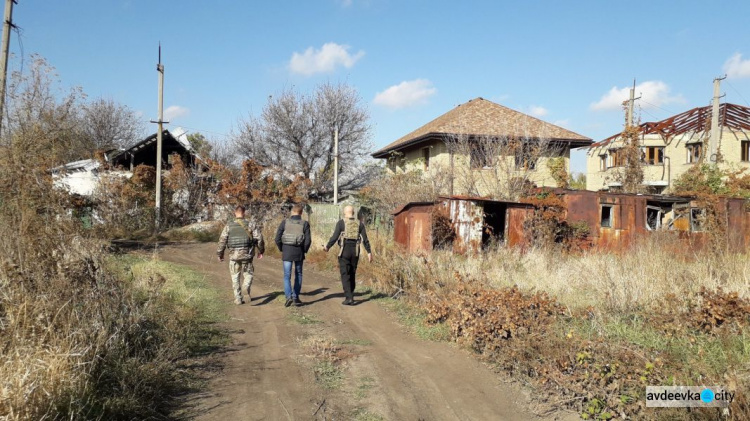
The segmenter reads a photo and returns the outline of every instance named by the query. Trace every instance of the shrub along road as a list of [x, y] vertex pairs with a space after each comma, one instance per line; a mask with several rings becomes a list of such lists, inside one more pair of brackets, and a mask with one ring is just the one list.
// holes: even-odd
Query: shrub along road
[[[343, 299], [340, 284], [335, 276], [305, 268], [302, 298], [306, 305], [299, 308], [283, 308], [281, 261], [272, 258], [256, 259], [252, 303], [238, 306], [233, 305], [227, 264], [216, 262], [214, 244], [190, 244], [165, 247], [160, 254], [162, 259], [187, 266], [206, 275], [211, 284], [222, 291], [228, 316], [225, 327], [232, 333], [233, 344], [226, 349], [222, 371], [212, 376], [206, 393], [188, 399], [189, 414], [200, 420], [250, 419], [255, 420], [361, 419], [460, 420], [527, 420], [536, 418], [529, 408], [533, 404], [521, 387], [506, 383], [466, 352], [448, 343], [423, 340], [404, 330], [386, 310], [367, 295], [358, 297], [360, 304], [353, 307], [340, 305]], [[578, 419], [574, 414], [553, 414], [550, 419]]]

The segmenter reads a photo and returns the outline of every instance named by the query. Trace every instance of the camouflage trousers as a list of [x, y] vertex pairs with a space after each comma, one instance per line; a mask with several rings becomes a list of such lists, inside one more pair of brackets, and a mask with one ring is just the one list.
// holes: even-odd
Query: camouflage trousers
[[[229, 260], [229, 268], [231, 276], [232, 284], [236, 302], [242, 302], [242, 295], [243, 289], [247, 294], [249, 299], [253, 278], [254, 269], [252, 260], [243, 260], [239, 261]], [[243, 277], [242, 289], [240, 286], [240, 277]]]

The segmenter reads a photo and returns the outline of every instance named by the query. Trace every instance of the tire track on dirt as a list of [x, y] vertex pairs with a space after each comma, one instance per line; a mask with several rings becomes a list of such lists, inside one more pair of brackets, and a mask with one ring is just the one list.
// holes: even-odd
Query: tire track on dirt
[[[211, 382], [209, 395], [200, 398], [198, 419], [227, 421], [229, 417], [260, 420], [309, 419], [322, 400], [326, 399], [328, 419], [348, 419], [354, 408], [361, 407], [392, 420], [520, 420], [539, 419], [530, 412], [528, 396], [520, 387], [507, 383], [465, 352], [446, 343], [424, 341], [405, 331], [375, 302], [366, 301], [352, 307], [339, 305], [343, 298], [337, 278], [305, 268], [302, 299], [307, 303], [299, 310], [324, 322], [312, 328], [287, 323], [286, 316], [290, 310], [275, 299], [282, 289], [280, 260], [266, 258], [256, 261], [252, 305], [233, 306], [228, 271], [225, 263], [215, 263], [214, 244], [193, 244], [166, 247], [159, 253], [163, 259], [188, 266], [205, 274], [213, 285], [226, 292], [227, 306], [231, 319], [227, 326], [236, 332], [233, 336], [235, 343], [227, 353], [225, 370]], [[347, 380], [342, 390], [324, 390], [317, 384], [310, 369], [299, 362], [299, 339], [309, 334], [327, 334], [339, 340], [362, 340], [368, 344], [356, 347], [355, 355], [345, 362]], [[372, 385], [366, 393], [356, 393], [356, 382], [372, 378]], [[578, 419], [570, 413], [558, 413], [548, 419]]]

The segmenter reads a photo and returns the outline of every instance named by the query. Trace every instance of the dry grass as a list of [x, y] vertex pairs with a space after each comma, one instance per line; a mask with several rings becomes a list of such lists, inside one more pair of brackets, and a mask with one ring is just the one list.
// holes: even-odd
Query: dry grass
[[69, 247], [66, 256], [71, 264], [80, 264], [76, 273], [47, 279], [44, 285], [33, 285], [30, 279], [19, 279], [18, 274], [4, 273], [0, 280], [0, 328], [2, 335], [0, 342], [0, 376], [3, 380], [0, 390], [0, 418], [12, 420], [51, 419], [85, 419], [150, 418], [167, 416], [174, 408], [175, 396], [199, 385], [192, 373], [180, 368], [181, 362], [205, 353], [221, 343], [222, 334], [209, 326], [218, 316], [218, 309], [211, 304], [215, 299], [213, 290], [204, 287], [201, 277], [180, 268], [157, 261], [130, 258], [106, 259], [99, 249], [80, 241], [77, 247]]
[[[750, 380], [746, 368], [750, 363], [750, 338], [746, 326], [750, 325], [750, 258], [746, 255], [686, 252], [676, 240], [655, 236], [620, 254], [590, 252], [579, 256], [552, 250], [534, 249], [526, 251], [500, 248], [475, 256], [458, 256], [438, 250], [426, 255], [408, 255], [385, 243], [377, 256], [382, 264], [365, 266], [365, 273], [374, 280], [376, 289], [389, 293], [404, 288], [406, 300], [397, 300], [401, 307], [414, 307], [413, 314], [422, 314], [415, 323], [451, 331], [450, 338], [469, 347], [500, 369], [523, 377], [549, 395], [549, 402], [566, 402], [589, 418], [655, 416], [644, 411], [645, 402], [641, 395], [647, 384], [722, 384], [738, 392], [748, 387]], [[538, 326], [529, 328], [522, 321], [536, 322], [535, 311], [545, 308], [536, 292], [545, 293], [562, 306], [562, 313]], [[662, 411], [662, 416], [678, 419], [694, 419], [712, 415], [706, 411]], [[733, 404], [731, 414], [734, 419], [742, 419], [750, 414], [748, 398], [741, 398]], [[525, 320], [514, 320], [519, 314], [526, 314]], [[514, 299], [498, 298], [510, 294]]]
[[515, 249], [501, 248], [473, 257], [456, 256], [449, 252], [435, 251], [428, 256], [389, 254], [385, 258], [397, 266], [407, 285], [421, 282], [423, 278], [432, 277], [431, 285], [420, 285], [429, 290], [450, 282], [456, 273], [468, 278], [481, 280], [494, 287], [508, 287], [516, 285], [525, 290], [538, 290], [547, 292], [572, 309], [593, 306], [606, 312], [627, 312], [637, 309], [649, 308], [662, 302], [665, 297], [678, 293], [685, 302], [696, 298], [702, 287], [712, 290], [720, 287], [728, 291], [737, 291], [741, 297], [750, 297], [750, 257], [746, 254], [676, 254], [674, 245], [669, 238], [651, 238], [626, 253], [619, 254], [592, 252], [581, 255], [571, 255], [543, 249], [534, 249], [524, 252]]

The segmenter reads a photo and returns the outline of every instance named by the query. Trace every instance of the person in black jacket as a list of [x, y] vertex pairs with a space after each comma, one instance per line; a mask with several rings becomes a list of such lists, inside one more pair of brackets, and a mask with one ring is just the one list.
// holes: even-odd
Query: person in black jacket
[[[301, 290], [303, 275], [303, 262], [308, 251], [311, 245], [311, 236], [309, 223], [301, 218], [303, 207], [300, 203], [292, 206], [290, 218], [283, 220], [277, 230], [275, 237], [275, 242], [278, 248], [282, 253], [282, 257], [284, 272], [284, 290], [286, 298], [285, 306], [288, 307], [293, 304], [300, 307], [302, 303], [299, 297]], [[295, 272], [294, 287], [291, 286], [291, 276], [292, 266], [294, 266]]]
[[364, 245], [368, 257], [368, 261], [372, 263], [372, 256], [370, 244], [367, 236], [364, 224], [354, 217], [354, 209], [351, 205], [344, 208], [344, 219], [338, 221], [333, 234], [328, 243], [323, 249], [327, 252], [337, 241], [340, 247], [338, 258], [342, 285], [345, 295], [345, 300], [341, 303], [344, 305], [355, 305], [353, 296], [356, 285], [356, 272], [358, 264], [360, 251], [360, 244]]

